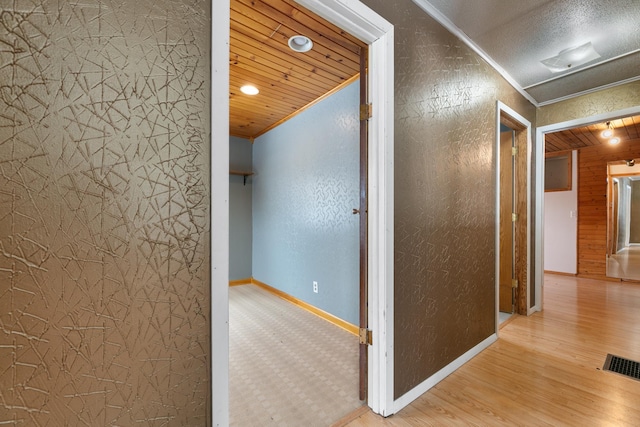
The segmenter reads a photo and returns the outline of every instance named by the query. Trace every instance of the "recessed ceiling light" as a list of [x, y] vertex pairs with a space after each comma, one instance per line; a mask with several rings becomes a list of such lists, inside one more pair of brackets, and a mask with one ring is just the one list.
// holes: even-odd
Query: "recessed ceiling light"
[[609, 139], [609, 144], [614, 145], [618, 145], [616, 144], [620, 143], [620, 138], [616, 137]]
[[296, 35], [289, 38], [288, 43], [289, 47], [293, 50], [297, 52], [305, 52], [309, 51], [313, 47], [313, 43], [308, 37], [301, 35]]
[[255, 86], [249, 85], [245, 85], [240, 88], [240, 89], [244, 94], [251, 95], [256, 95], [260, 92], [259, 91]]
[[562, 50], [558, 55], [541, 61], [551, 72], [559, 72], [568, 70], [579, 66], [599, 58], [601, 57], [595, 50], [590, 42], [585, 43], [585, 44], [575, 47]]

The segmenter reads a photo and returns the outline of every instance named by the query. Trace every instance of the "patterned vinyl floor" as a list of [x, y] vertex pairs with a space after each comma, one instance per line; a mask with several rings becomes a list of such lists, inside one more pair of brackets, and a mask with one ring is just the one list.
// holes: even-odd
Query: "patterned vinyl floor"
[[358, 396], [358, 338], [318, 317], [254, 285], [233, 286], [229, 289], [230, 331], [230, 424], [234, 427], [267, 426], [328, 426], [363, 405]]

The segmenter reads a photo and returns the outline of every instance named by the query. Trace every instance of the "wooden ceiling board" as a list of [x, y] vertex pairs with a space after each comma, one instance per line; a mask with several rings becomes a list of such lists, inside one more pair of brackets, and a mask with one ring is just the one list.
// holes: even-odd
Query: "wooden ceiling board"
[[[230, 110], [230, 135], [248, 138], [255, 138], [338, 88], [359, 74], [360, 51], [366, 45], [329, 22], [323, 20], [290, 0], [230, 0], [230, 50], [229, 54], [230, 74], [229, 104]], [[313, 49], [305, 53], [294, 52], [288, 46], [289, 37], [299, 34], [309, 37], [313, 43]], [[243, 84], [252, 84], [260, 90], [259, 95], [249, 96], [239, 91]]]
[[[603, 122], [572, 129], [545, 134], [545, 152], [548, 153], [578, 149], [591, 146], [606, 144], [608, 139], [601, 137], [601, 132], [607, 128], [606, 122]], [[635, 116], [617, 119], [610, 121], [613, 126], [615, 135], [621, 139], [621, 145], [627, 141], [635, 141], [640, 139], [640, 116]]]
[[[310, 37], [314, 34], [319, 37], [313, 42], [330, 47], [338, 52], [343, 51], [349, 51], [356, 54], [358, 53], [358, 45], [362, 43], [345, 33], [332, 24], [319, 17], [297, 4], [283, 0], [234, 0], [231, 2], [237, 4], [241, 7], [243, 5], [262, 15], [263, 22], [269, 19], [283, 26], [283, 34], [287, 39], [294, 34], [304, 34]], [[291, 33], [287, 34], [285, 28], [289, 29]], [[247, 15], [257, 16], [251, 12]], [[348, 56], [350, 52], [345, 52]], [[312, 31], [310, 34], [308, 30]]]
[[233, 65], [244, 69], [249, 71], [253, 69], [261, 71], [261, 75], [282, 83], [287, 82], [304, 90], [313, 90], [315, 86], [319, 86], [327, 90], [332, 87], [330, 83], [320, 76], [314, 76], [313, 72], [298, 68], [283, 61], [280, 61], [267, 55], [260, 55], [255, 52], [250, 52], [243, 49], [239, 46], [234, 46], [231, 50]]
[[[243, 34], [241, 31], [234, 31], [233, 38], [233, 44], [239, 46], [255, 55], [257, 53], [269, 55], [273, 58], [273, 61], [280, 61], [284, 64], [297, 67], [307, 73], [314, 72], [318, 75], [326, 77], [330, 81], [334, 81], [336, 77], [340, 78], [345, 73], [352, 73], [352, 68], [345, 66], [340, 62], [335, 62], [335, 65], [345, 69], [337, 76], [333, 68], [325, 67], [314, 68], [312, 64], [301, 60], [291, 55], [291, 51], [282, 47], [278, 48], [270, 46], [269, 43], [259, 41]], [[319, 61], [324, 61], [324, 57], [315, 59]]]

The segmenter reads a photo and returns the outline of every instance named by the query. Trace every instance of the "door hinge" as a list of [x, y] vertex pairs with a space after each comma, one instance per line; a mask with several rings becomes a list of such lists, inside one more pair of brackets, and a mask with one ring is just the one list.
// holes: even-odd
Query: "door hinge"
[[517, 288], [518, 286], [518, 280], [516, 279], [512, 279], [512, 288]]
[[518, 152], [518, 147], [514, 146], [512, 148], [512, 156], [517, 156]]
[[360, 105], [360, 120], [367, 120], [372, 117], [372, 104], [364, 104]]
[[368, 345], [372, 345], [372, 331], [365, 328], [359, 328], [359, 343], [362, 344]]
[[518, 219], [518, 214], [516, 213], [512, 213], [512, 222], [516, 222]]

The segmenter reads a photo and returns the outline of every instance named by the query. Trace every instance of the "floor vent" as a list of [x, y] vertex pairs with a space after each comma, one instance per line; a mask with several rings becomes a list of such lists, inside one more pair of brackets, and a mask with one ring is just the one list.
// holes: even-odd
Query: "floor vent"
[[640, 380], [640, 363], [638, 362], [627, 359], [610, 354], [608, 354], [604, 365], [603, 370], [618, 373], [637, 380]]

